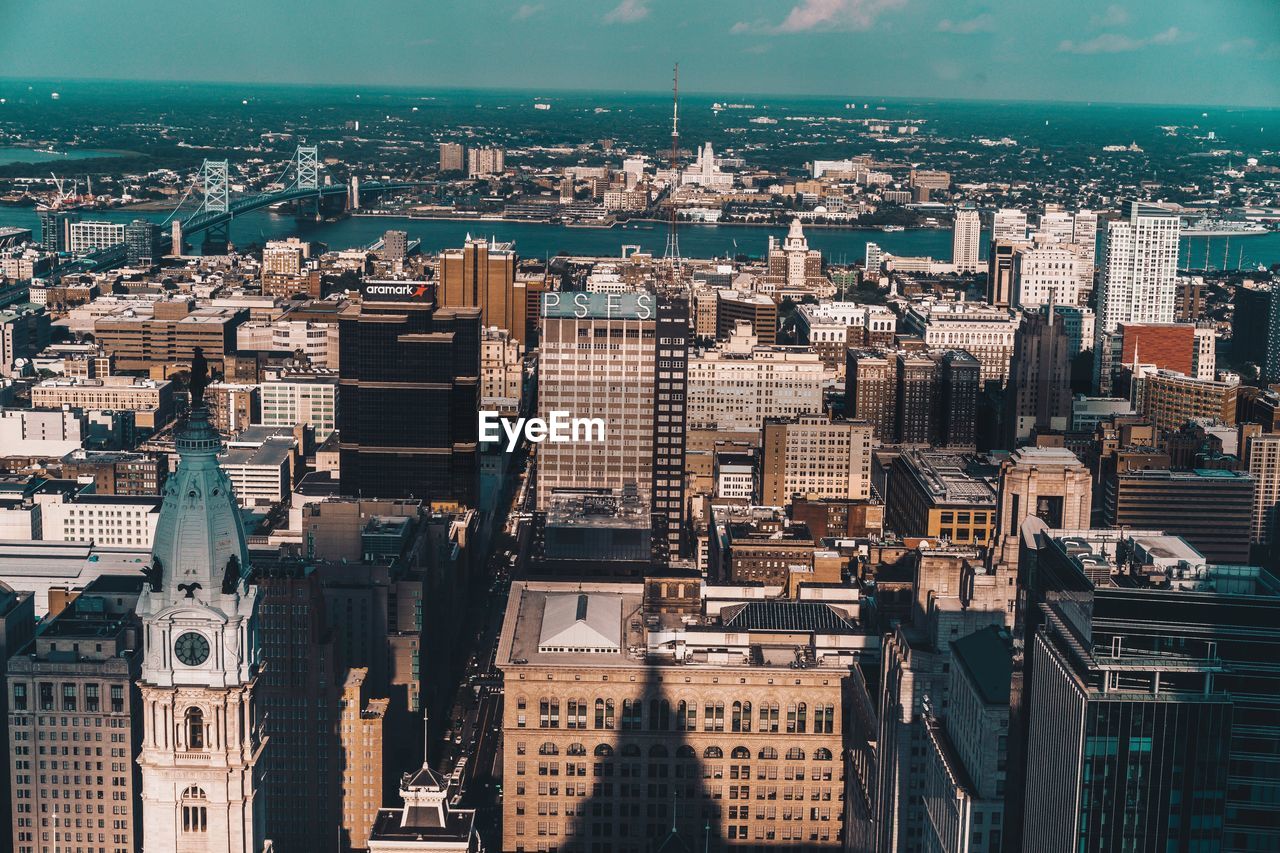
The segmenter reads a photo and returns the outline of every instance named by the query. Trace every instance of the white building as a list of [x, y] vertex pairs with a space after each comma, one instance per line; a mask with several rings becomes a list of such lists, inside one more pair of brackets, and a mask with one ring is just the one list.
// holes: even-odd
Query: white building
[[871, 242], [867, 242], [865, 249], [864, 269], [867, 276], [870, 280], [874, 281], [878, 279], [884, 256], [883, 250], [878, 244]]
[[1175, 318], [1180, 219], [1176, 212], [1154, 205], [1132, 202], [1128, 218], [1109, 222], [1107, 234], [1104, 269], [1096, 301], [1097, 321], [1095, 330], [1096, 378], [1098, 388], [1107, 394], [1111, 390], [1111, 375], [1120, 341], [1114, 333], [1120, 324], [1149, 323], [1173, 323]]
[[240, 505], [247, 508], [272, 506], [283, 501], [290, 493], [292, 462], [297, 443], [292, 437], [281, 435], [266, 437], [252, 435], [229, 441], [226, 451], [218, 456], [218, 462], [233, 488]]
[[125, 241], [125, 224], [99, 221], [84, 221], [72, 223], [69, 230], [68, 251], [72, 254], [78, 254], [121, 244]]
[[70, 496], [62, 492], [35, 495], [35, 503], [40, 507], [41, 539], [52, 541], [78, 542], [83, 541], [108, 546], [149, 549], [152, 544], [160, 509], [160, 497], [103, 495], [84, 493]]
[[0, 456], [27, 457], [60, 457], [81, 448], [87, 436], [88, 428], [84, 414], [80, 411], [64, 410], [47, 411], [23, 409], [0, 410]]
[[982, 303], [928, 301], [910, 305], [903, 317], [904, 327], [921, 336], [929, 349], [966, 349], [981, 363], [981, 381], [1007, 381], [1015, 336], [1020, 321], [1018, 317], [1003, 309], [992, 308]]
[[1058, 245], [1020, 246], [1014, 251], [1013, 300], [1015, 307], [1025, 309], [1033, 308], [1048, 303], [1074, 305], [1080, 304], [1080, 282], [1078, 266], [1080, 260], [1075, 252]]
[[481, 409], [498, 412], [504, 415], [517, 415], [522, 411], [524, 378], [523, 361], [523, 346], [505, 330], [494, 327], [488, 327], [483, 330], [481, 344]]
[[301, 274], [305, 261], [310, 255], [310, 243], [295, 237], [290, 237], [285, 240], [268, 241], [264, 247], [262, 257], [262, 274], [274, 274], [296, 276]]
[[734, 174], [722, 171], [720, 161], [715, 157], [711, 142], [706, 142], [699, 150], [694, 163], [689, 167], [683, 170], [681, 177], [681, 185], [695, 185], [714, 190], [727, 190], [732, 188], [734, 183]]
[[961, 207], [956, 210], [953, 231], [953, 263], [958, 274], [974, 273], [978, 271], [979, 263], [981, 227], [978, 209], [971, 207]]
[[338, 324], [296, 320], [259, 321], [250, 320], [237, 327], [237, 350], [245, 351], [301, 352], [314, 366], [334, 369], [338, 368]]
[[690, 429], [760, 430], [766, 418], [787, 418], [822, 412], [824, 386], [835, 377], [821, 362], [818, 355], [808, 348], [797, 347], [761, 346], [746, 324], [739, 324], [729, 340], [718, 347], [689, 356], [686, 421]]
[[1028, 220], [1025, 211], [1013, 208], [1004, 208], [994, 211], [991, 238], [993, 242], [1006, 241], [1021, 243], [1027, 241], [1027, 234]]
[[319, 369], [302, 371], [284, 370], [271, 374], [260, 386], [262, 424], [269, 427], [287, 427], [297, 424], [313, 426], [316, 443], [323, 442], [336, 428], [336, 406], [338, 391], [338, 377], [335, 371]]

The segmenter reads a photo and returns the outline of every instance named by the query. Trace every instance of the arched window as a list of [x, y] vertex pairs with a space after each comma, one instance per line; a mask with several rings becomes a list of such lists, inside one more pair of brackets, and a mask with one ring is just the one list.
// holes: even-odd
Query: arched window
[[193, 784], [184, 790], [181, 799], [181, 810], [183, 833], [207, 832], [207, 798], [205, 792]]
[[731, 714], [731, 732], [742, 732], [742, 719], [743, 709], [741, 701], [736, 701], [732, 703]]
[[571, 744], [570, 744], [566, 751], [569, 756], [586, 756], [586, 748], [582, 743], [576, 742]]
[[558, 749], [555, 743], [547, 741], [540, 746], [539, 751], [540, 755], [558, 755]]
[[650, 707], [648, 728], [652, 731], [664, 731], [670, 728], [670, 702], [664, 699], [662, 700], [650, 700]]
[[831, 761], [833, 757], [832, 752], [828, 749], [824, 747], [816, 749], [813, 756], [814, 760], [825, 761]]
[[710, 759], [723, 759], [723, 752], [721, 748], [717, 746], [709, 746], [704, 751], [703, 757]]
[[730, 756], [734, 759], [750, 759], [750, 751], [744, 746], [738, 746], [733, 749]]
[[696, 754], [694, 750], [691, 746], [685, 744], [677, 747], [677, 757], [684, 759], [692, 759], [696, 758]]
[[200, 708], [192, 706], [187, 709], [184, 716], [184, 720], [187, 750], [201, 750], [205, 748], [205, 731], [203, 713]]
[[621, 755], [624, 757], [640, 757], [641, 754], [639, 746], [633, 743], [622, 745]]
[[600, 757], [608, 757], [613, 756], [614, 752], [613, 748], [609, 744], [602, 744], [597, 745], [594, 751], [594, 755]]
[[752, 729], [752, 703], [748, 701], [743, 703], [743, 708], [742, 727], [741, 731], [746, 732], [750, 732]]
[[652, 759], [657, 758], [665, 758], [669, 757], [669, 753], [666, 747], [661, 744], [656, 744], [651, 746], [648, 752], [648, 757]]
[[800, 747], [791, 747], [786, 754], [786, 759], [790, 761], [803, 761], [805, 758], [805, 753]]
[[772, 747], [764, 747], [759, 752], [758, 757], [762, 760], [776, 760], [778, 756], [776, 749]]

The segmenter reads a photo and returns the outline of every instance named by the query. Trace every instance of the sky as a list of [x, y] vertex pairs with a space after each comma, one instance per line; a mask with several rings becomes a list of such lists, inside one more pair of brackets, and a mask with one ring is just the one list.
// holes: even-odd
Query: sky
[[672, 62], [680, 61], [682, 89], [711, 94], [811, 94], [885, 97], [1214, 104], [1280, 107], [1280, 0], [714, 0], [203, 0], [0, 0], [0, 77], [20, 79], [112, 79], [456, 88], [654, 91], [669, 89]]

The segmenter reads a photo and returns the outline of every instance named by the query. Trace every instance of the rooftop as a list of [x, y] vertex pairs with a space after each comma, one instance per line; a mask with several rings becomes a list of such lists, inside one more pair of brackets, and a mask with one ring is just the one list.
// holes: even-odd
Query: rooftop
[[974, 633], [951, 642], [951, 647], [958, 662], [975, 686], [984, 702], [993, 705], [1007, 705], [1010, 697], [1010, 683], [1012, 667], [1012, 639], [1007, 630], [999, 626], [989, 626]]
[[993, 506], [997, 497], [992, 483], [997, 474], [995, 466], [974, 455], [941, 451], [919, 450], [909, 450], [899, 457], [935, 504], [959, 504], [979, 506]]

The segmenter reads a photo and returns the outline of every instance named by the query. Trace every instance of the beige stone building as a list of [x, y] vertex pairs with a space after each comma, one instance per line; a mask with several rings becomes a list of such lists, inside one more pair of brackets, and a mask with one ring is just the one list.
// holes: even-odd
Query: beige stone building
[[383, 801], [384, 785], [383, 732], [390, 699], [367, 697], [365, 684], [368, 674], [368, 668], [356, 668], [349, 671], [344, 685], [340, 708], [339, 730], [343, 772], [341, 789], [343, 849], [365, 849], [375, 820]]
[[672, 833], [719, 847], [819, 849], [840, 848], [843, 809], [842, 684], [861, 655], [877, 656], [879, 640], [859, 628], [857, 592], [845, 588], [803, 590], [800, 600], [765, 599], [778, 588], [704, 588], [698, 578], [649, 578], [642, 584], [516, 582], [512, 587], [496, 661], [504, 673], [503, 851], [639, 851], [653, 849]]
[[834, 421], [819, 415], [786, 421], [767, 421], [764, 426], [763, 455], [762, 500], [766, 505], [785, 506], [796, 495], [820, 498], [868, 499], [871, 491], [871, 450], [874, 442], [871, 424], [858, 421]]

